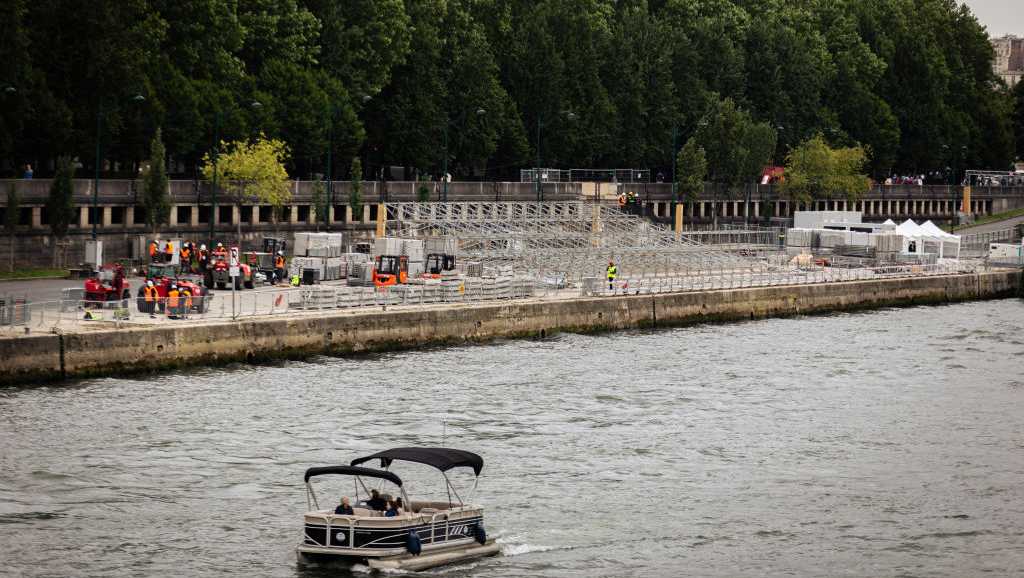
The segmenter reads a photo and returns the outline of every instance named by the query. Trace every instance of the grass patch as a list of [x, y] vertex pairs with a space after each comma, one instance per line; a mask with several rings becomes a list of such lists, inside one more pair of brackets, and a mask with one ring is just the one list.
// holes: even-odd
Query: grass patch
[[34, 268], [25, 268], [21, 269], [16, 269], [12, 272], [4, 270], [0, 272], [0, 280], [17, 280], [28, 279], [51, 278], [64, 278], [68, 277], [68, 270], [64, 269]]
[[981, 217], [975, 220], [975, 222], [969, 225], [963, 225], [953, 228], [954, 232], [960, 230], [1007, 219], [1024, 216], [1024, 208], [1020, 208], [1009, 211]]

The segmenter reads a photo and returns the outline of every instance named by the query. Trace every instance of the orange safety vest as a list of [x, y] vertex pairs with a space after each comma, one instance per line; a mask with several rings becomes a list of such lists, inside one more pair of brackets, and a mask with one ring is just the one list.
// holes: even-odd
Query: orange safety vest
[[173, 243], [168, 242], [165, 248], [165, 253], [168, 255], [173, 255], [174, 252]]
[[144, 286], [144, 296], [146, 302], [152, 302], [158, 295], [158, 290], [154, 287]]
[[185, 263], [189, 262], [190, 257], [190, 253], [189, 249], [185, 248], [184, 247], [181, 251], [181, 257], [182, 261], [187, 262]]
[[179, 290], [172, 290], [168, 292], [167, 303], [167, 308], [176, 308], [179, 303]]
[[192, 306], [192, 296], [189, 290], [185, 290], [183, 293], [185, 297], [185, 308], [189, 310]]
[[151, 242], [149, 246], [149, 254], [151, 257], [156, 255], [158, 248], [157, 243], [155, 242]]
[[278, 256], [275, 261], [275, 268], [281, 269], [285, 268], [285, 260], [282, 256]]

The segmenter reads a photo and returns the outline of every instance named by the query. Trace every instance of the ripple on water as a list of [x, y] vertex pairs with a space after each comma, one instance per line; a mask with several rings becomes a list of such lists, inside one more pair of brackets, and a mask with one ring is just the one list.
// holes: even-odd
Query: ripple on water
[[[298, 567], [293, 552], [305, 503], [301, 474], [307, 466], [339, 463], [393, 444], [451, 445], [479, 451], [487, 460], [477, 497], [488, 506], [488, 533], [497, 536], [504, 556], [430, 572], [449, 576], [735, 576], [847, 574], [937, 576], [1012, 575], [1024, 567], [1020, 525], [1024, 495], [1020, 414], [1024, 302], [1013, 300], [591, 336], [568, 334], [542, 340], [264, 365], [197, 369], [139, 379], [87, 380], [65, 386], [0, 390], [0, 543], [4, 543], [4, 569], [12, 575], [188, 575], [333, 576], [366, 574], [366, 566]], [[437, 474], [418, 465], [400, 469], [414, 497], [439, 486]], [[317, 483], [323, 502], [352, 494], [351, 485], [327, 479]], [[471, 485], [466, 472], [451, 472], [457, 485]]]

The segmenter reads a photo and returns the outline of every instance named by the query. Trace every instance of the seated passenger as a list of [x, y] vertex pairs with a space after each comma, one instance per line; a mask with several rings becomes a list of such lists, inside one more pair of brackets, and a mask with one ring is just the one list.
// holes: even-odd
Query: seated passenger
[[397, 507], [394, 502], [388, 500], [386, 510], [384, 516], [387, 517], [396, 517], [399, 513]]
[[399, 514], [400, 515], [404, 513], [405, 513], [405, 507], [403, 501], [401, 497], [399, 497], [395, 499], [395, 506]]
[[380, 496], [379, 492], [376, 490], [371, 490], [371, 498], [366, 502], [367, 508], [376, 511], [384, 511], [386, 503]]
[[335, 509], [334, 513], [340, 515], [354, 515], [354, 512], [347, 497], [342, 497], [341, 502]]

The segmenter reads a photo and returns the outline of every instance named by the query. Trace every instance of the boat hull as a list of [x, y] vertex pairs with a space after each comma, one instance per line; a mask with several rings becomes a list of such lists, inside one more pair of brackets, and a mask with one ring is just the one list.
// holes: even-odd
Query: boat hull
[[297, 547], [297, 555], [300, 563], [332, 563], [365, 564], [372, 569], [384, 570], [391, 569], [417, 571], [445, 565], [460, 563], [486, 557], [494, 556], [500, 553], [500, 546], [492, 538], [481, 545], [474, 540], [454, 542], [425, 547], [420, 555], [413, 555], [405, 551], [389, 555], [368, 557], [361, 553], [351, 552], [343, 553], [334, 548], [328, 549], [302, 544]]

